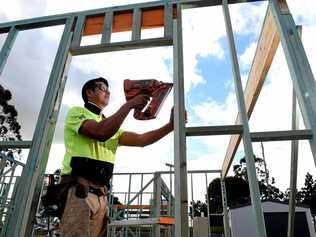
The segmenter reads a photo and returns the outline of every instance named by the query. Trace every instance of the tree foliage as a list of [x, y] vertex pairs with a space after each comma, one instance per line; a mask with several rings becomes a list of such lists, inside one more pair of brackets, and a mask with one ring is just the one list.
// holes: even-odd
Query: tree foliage
[[[227, 204], [230, 208], [231, 207], [249, 202], [250, 197], [249, 194], [249, 187], [247, 182], [243, 179], [239, 177], [227, 177], [225, 180], [226, 191], [227, 195]], [[223, 211], [222, 206], [222, 202], [221, 187], [220, 178], [216, 178], [210, 183], [208, 188], [208, 192], [210, 207], [210, 213], [222, 213]]]
[[[275, 181], [273, 177], [272, 176], [270, 180], [269, 170], [265, 168], [265, 162], [262, 158], [254, 156], [254, 160], [255, 164], [257, 177], [261, 196], [261, 200], [276, 200], [280, 201], [284, 200], [285, 196], [283, 192], [273, 184], [275, 184]], [[238, 165], [233, 166], [235, 177], [238, 177], [244, 179], [248, 184], [248, 177], [246, 165], [246, 160], [244, 156], [240, 161]]]
[[[17, 116], [18, 114], [16, 108], [12, 105], [8, 103], [12, 98], [12, 95], [10, 91], [6, 89], [1, 85], [0, 86], [0, 139], [1, 141], [5, 141], [22, 140], [20, 133], [21, 126], [20, 125], [17, 120]], [[5, 155], [12, 162], [8, 161], [6, 165], [10, 165], [15, 158], [19, 157], [20, 152], [21, 154], [21, 149], [11, 149], [1, 148], [0, 150], [0, 154]]]
[[[316, 215], [316, 180], [314, 180], [312, 175], [309, 173], [307, 173], [305, 177], [305, 180], [304, 185], [298, 193], [297, 192], [296, 199], [297, 203], [307, 205], [309, 206], [313, 215]], [[289, 198], [289, 191], [288, 194], [287, 198]]]

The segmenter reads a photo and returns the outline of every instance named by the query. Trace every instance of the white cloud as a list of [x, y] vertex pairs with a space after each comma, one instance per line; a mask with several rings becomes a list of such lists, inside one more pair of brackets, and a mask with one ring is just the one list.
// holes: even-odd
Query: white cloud
[[42, 14], [45, 8], [46, 4], [47, 3], [40, 0], [30, 0], [26, 1], [16, 0], [6, 0], [2, 2], [3, 6], [6, 6], [1, 8], [0, 11], [0, 17], [2, 13], [3, 14], [6, 21], [21, 20], [21, 19], [32, 18], [36, 17]]
[[248, 69], [251, 64], [254, 57], [257, 46], [257, 42], [252, 42], [246, 49], [243, 53], [244, 54], [240, 55], [240, 59], [241, 69], [244, 70]]
[[194, 113], [196, 113], [198, 116], [202, 124], [214, 125], [233, 124], [236, 116], [237, 109], [236, 104], [235, 95], [234, 93], [230, 93], [226, 99], [225, 103], [219, 103], [215, 100], [210, 98], [210, 100], [197, 105], [193, 107]]
[[236, 4], [232, 4], [229, 8], [231, 17], [232, 25], [233, 30], [239, 35], [250, 35], [257, 34], [258, 30], [261, 28], [267, 7], [267, 2], [262, 2], [264, 3], [256, 3]]

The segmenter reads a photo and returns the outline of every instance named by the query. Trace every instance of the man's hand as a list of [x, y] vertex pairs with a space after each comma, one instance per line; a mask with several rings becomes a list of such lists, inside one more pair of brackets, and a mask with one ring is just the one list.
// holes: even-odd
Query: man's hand
[[132, 110], [133, 108], [136, 109], [143, 109], [146, 105], [150, 99], [151, 98], [147, 95], [141, 94], [136, 96], [130, 100], [126, 102]]
[[[170, 116], [169, 123], [172, 129], [174, 128], [174, 106], [171, 110]], [[185, 110], [185, 124], [186, 124], [188, 120], [187, 119], [187, 113]]]

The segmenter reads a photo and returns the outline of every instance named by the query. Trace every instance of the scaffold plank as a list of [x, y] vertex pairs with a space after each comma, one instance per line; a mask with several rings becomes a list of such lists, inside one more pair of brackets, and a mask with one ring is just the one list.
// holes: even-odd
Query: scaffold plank
[[121, 226], [130, 226], [149, 225], [153, 225], [157, 224], [164, 225], [174, 225], [175, 223], [175, 218], [173, 217], [168, 217], [164, 216], [166, 217], [155, 218], [137, 219], [138, 220], [132, 219], [128, 220], [112, 221], [109, 225], [110, 227]]

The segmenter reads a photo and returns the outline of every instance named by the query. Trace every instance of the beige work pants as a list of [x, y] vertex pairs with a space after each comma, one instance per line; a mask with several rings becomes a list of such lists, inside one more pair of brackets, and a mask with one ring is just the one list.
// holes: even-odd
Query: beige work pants
[[92, 193], [88, 193], [88, 195], [86, 199], [78, 198], [75, 194], [75, 187], [71, 187], [68, 192], [67, 200], [64, 212], [62, 217], [61, 224], [61, 237], [106, 237], [107, 223], [108, 204], [106, 196], [98, 196]]

